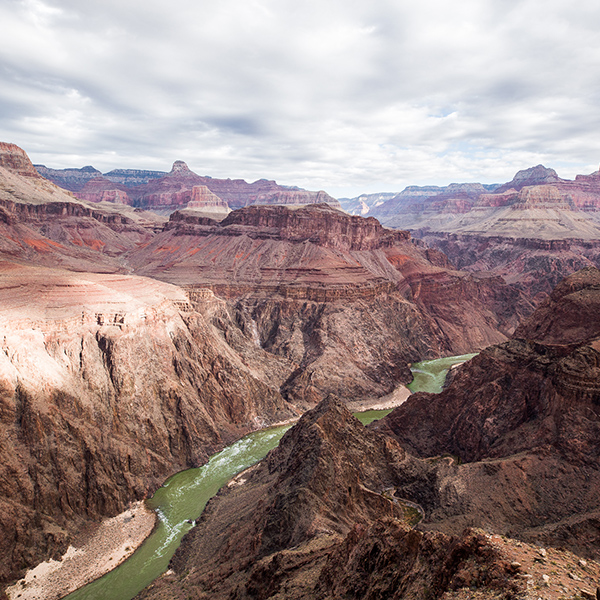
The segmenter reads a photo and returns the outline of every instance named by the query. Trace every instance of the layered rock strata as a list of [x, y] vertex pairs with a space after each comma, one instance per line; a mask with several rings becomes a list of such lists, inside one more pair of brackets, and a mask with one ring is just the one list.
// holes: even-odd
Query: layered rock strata
[[193, 310], [181, 289], [151, 280], [123, 275], [78, 274], [66, 271], [28, 267], [2, 261], [0, 265], [0, 303], [3, 308], [0, 320], [0, 539], [0, 583], [14, 579], [23, 568], [63, 553], [75, 533], [102, 518], [122, 512], [131, 501], [146, 497], [173, 472], [204, 463], [209, 454], [251, 430], [293, 416], [294, 412], [271, 387], [255, 377], [200, 314]]
[[600, 325], [598, 308], [600, 301], [600, 270], [585, 269], [563, 281], [531, 317], [521, 324], [510, 341], [487, 349], [459, 370], [450, 386], [441, 395], [416, 394], [388, 416], [379, 428], [387, 428], [404, 447], [422, 457], [449, 455], [447, 472], [440, 474], [437, 497], [431, 499], [431, 512], [426, 521], [432, 527], [456, 531], [467, 525], [477, 524], [534, 541], [568, 547], [588, 556], [600, 558], [600, 505], [598, 491], [600, 487]]
[[523, 322], [510, 341], [488, 349], [459, 369], [448, 388], [440, 394], [416, 394], [382, 421], [364, 429], [332, 395], [301, 418], [263, 462], [236, 477], [210, 503], [171, 561], [170, 571], [138, 596], [145, 599], [180, 598], [389, 598], [490, 599], [527, 597], [532, 590], [537, 598], [594, 597], [599, 574], [600, 404], [600, 312], [600, 270], [587, 269], [565, 280], [531, 317]]
[[218, 323], [225, 337], [253, 361], [252, 355], [275, 356], [287, 363], [287, 375], [277, 383], [288, 400], [310, 407], [331, 391], [348, 400], [373, 399], [391, 392], [394, 387], [411, 379], [407, 364], [420, 357], [463, 353], [504, 339], [517, 324], [519, 315], [531, 310], [528, 304], [498, 278], [483, 278], [454, 271], [442, 254], [413, 243], [406, 232], [384, 229], [376, 220], [349, 216], [325, 204], [305, 207], [255, 206], [233, 212], [220, 223], [175, 213], [162, 234], [127, 257], [137, 272], [183, 286], [192, 301], [207, 289], [229, 301], [230, 314]]
[[282, 186], [273, 181], [263, 179], [250, 183], [240, 179], [218, 179], [206, 176], [200, 176], [190, 170], [183, 161], [175, 161], [170, 172], [117, 169], [103, 175], [92, 167], [58, 170], [36, 165], [37, 172], [61, 187], [76, 193], [77, 197], [91, 202], [110, 201], [155, 210], [171, 212], [185, 207], [190, 201], [195, 202], [199, 201], [198, 195], [205, 188], [227, 207], [238, 208], [254, 204], [289, 204], [294, 205], [318, 203], [324, 202], [339, 207], [339, 202], [323, 191], [314, 192], [292, 187]]

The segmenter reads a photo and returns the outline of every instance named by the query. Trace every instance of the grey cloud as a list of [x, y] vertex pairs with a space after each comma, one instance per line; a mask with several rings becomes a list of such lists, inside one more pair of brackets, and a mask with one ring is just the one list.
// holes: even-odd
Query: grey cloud
[[0, 107], [0, 135], [23, 146], [32, 156], [52, 157], [54, 166], [80, 166], [91, 162], [101, 170], [124, 166], [167, 169], [176, 157], [208, 175], [276, 179], [283, 183], [344, 193], [397, 189], [409, 183], [446, 183], [463, 179], [500, 181], [532, 163], [587, 165], [598, 162], [597, 117], [600, 15], [595, 0], [582, 0], [575, 11], [560, 0], [424, 0], [412, 4], [388, 0], [370, 2], [265, 0], [180, 1], [176, 6], [163, 0], [110, 0], [88, 3], [72, 0], [0, 0]]

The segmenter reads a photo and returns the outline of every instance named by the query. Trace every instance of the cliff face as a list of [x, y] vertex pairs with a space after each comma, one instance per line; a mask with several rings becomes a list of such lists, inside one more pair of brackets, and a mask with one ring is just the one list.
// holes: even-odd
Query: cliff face
[[183, 208], [191, 201], [196, 203], [198, 192], [193, 192], [194, 188], [207, 188], [226, 207], [238, 208], [253, 204], [288, 204], [295, 205], [319, 203], [328, 203], [339, 208], [339, 202], [321, 190], [317, 192], [281, 186], [275, 182], [263, 179], [250, 183], [240, 179], [217, 179], [205, 176], [200, 176], [190, 170], [183, 161], [176, 161], [169, 173], [139, 170], [117, 169], [103, 175], [93, 167], [57, 170], [38, 165], [33, 170], [63, 188], [73, 192], [79, 198], [92, 202], [108, 201], [132, 205], [148, 209], [172, 211]]
[[287, 399], [309, 407], [332, 391], [348, 401], [370, 400], [391, 392], [399, 384], [410, 380], [408, 364], [419, 357], [461, 353], [503, 340], [516, 326], [519, 315], [527, 312], [530, 306], [499, 278], [481, 278], [452, 270], [442, 254], [413, 243], [407, 233], [385, 229], [374, 219], [349, 216], [324, 204], [299, 208], [254, 206], [234, 212], [218, 224], [174, 214], [167, 228], [150, 243], [129, 255], [129, 261], [138, 272], [186, 287], [191, 300], [205, 288], [228, 300], [233, 314], [220, 325], [227, 339], [235, 339], [251, 359], [258, 352], [277, 357], [287, 365], [285, 378], [278, 383]]
[[0, 142], [0, 167], [8, 170], [20, 176], [31, 178], [39, 178], [40, 176], [32, 164], [27, 155], [23, 150], [14, 144]]
[[1, 339], [0, 364], [0, 547], [0, 583], [14, 579], [21, 569], [64, 551], [71, 537], [82, 526], [124, 510], [132, 500], [147, 497], [173, 472], [202, 464], [211, 453], [251, 430], [293, 415], [289, 407], [271, 387], [258, 380], [198, 312], [193, 311], [181, 289], [142, 278], [87, 274], [27, 267], [4, 262], [0, 266]]
[[545, 240], [533, 237], [528, 238], [463, 234], [423, 233], [422, 238], [427, 244], [440, 248], [458, 268], [474, 272], [486, 271], [501, 277], [519, 289], [536, 305], [542, 300], [566, 277], [583, 268], [600, 265], [600, 240], [564, 239]]
[[474, 522], [487, 523], [499, 530], [517, 532], [525, 538], [559, 545], [566, 544], [580, 552], [597, 557], [600, 532], [598, 527], [600, 476], [600, 360], [598, 308], [600, 272], [595, 269], [586, 269], [566, 279], [528, 320], [521, 324], [510, 341], [487, 349], [459, 370], [451, 385], [441, 395], [416, 394], [387, 417], [380, 428], [386, 428], [407, 448], [421, 456], [455, 455], [465, 464], [454, 468], [441, 477], [440, 496], [428, 522], [433, 526], [454, 529]]
[[[596, 561], [600, 558], [600, 434], [600, 346], [597, 338], [600, 271], [587, 269], [562, 283], [547, 302], [518, 328], [517, 335], [527, 335], [488, 349], [460, 368], [442, 394], [415, 394], [382, 421], [363, 429], [333, 396], [302, 417], [263, 462], [235, 478], [213, 500], [173, 557], [169, 571], [139, 596], [145, 599], [180, 598], [440, 598], [513, 598], [527, 595], [527, 587], [548, 598], [581, 594], [593, 598], [600, 565], [565, 551], [565, 547]], [[570, 315], [563, 339], [556, 336], [566, 315]], [[420, 521], [415, 530], [409, 525], [410, 511]], [[544, 549], [508, 537], [543, 545]]]
[[467, 532], [459, 538], [432, 532], [424, 533], [411, 528], [411, 507], [393, 496], [397, 486], [428, 478], [429, 466], [409, 456], [391, 439], [368, 431], [331, 395], [303, 417], [261, 464], [237, 477], [211, 501], [195, 527], [186, 537], [170, 563], [171, 574], [159, 579], [139, 596], [145, 599], [174, 598], [304, 598], [419, 598], [462, 597], [468, 587], [477, 588], [480, 598], [508, 598], [524, 588], [509, 563], [481, 534]]

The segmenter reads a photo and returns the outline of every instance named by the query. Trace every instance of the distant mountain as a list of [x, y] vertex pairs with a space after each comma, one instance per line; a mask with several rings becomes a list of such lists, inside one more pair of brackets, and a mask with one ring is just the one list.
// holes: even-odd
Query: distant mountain
[[343, 209], [350, 214], [354, 215], [365, 216], [373, 209], [379, 206], [396, 195], [396, 193], [375, 193], [373, 194], [363, 194], [355, 198], [342, 198], [338, 199]]
[[561, 179], [553, 169], [538, 165], [518, 172], [511, 181], [501, 185], [482, 185], [477, 183], [453, 184], [445, 187], [433, 186], [411, 186], [362, 214], [378, 218], [385, 226], [410, 230], [414, 236], [443, 251], [456, 267], [475, 272], [486, 271], [499, 275], [519, 287], [536, 302], [542, 300], [562, 278], [584, 267], [600, 265], [600, 171], [585, 175], [577, 175], [575, 180]]
[[303, 204], [326, 203], [339, 208], [339, 202], [323, 191], [312, 192], [296, 187], [281, 186], [274, 181], [262, 179], [249, 183], [241, 179], [220, 179], [198, 175], [189, 169], [185, 162], [176, 160], [170, 172], [127, 169], [117, 169], [103, 175], [91, 166], [80, 169], [50, 169], [42, 165], [35, 166], [39, 173], [59, 186], [75, 193], [77, 197], [92, 202], [114, 202], [166, 213], [185, 208], [192, 202], [191, 208], [197, 211], [214, 210], [217, 204], [213, 198], [204, 206], [203, 201], [207, 196], [203, 189], [194, 191], [198, 187], [207, 189], [222, 202], [223, 216], [230, 210], [254, 204]]

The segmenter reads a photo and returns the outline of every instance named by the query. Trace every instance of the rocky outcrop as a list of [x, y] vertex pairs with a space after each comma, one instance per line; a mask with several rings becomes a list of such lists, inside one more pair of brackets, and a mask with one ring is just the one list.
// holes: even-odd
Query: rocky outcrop
[[[538, 593], [593, 596], [600, 565], [565, 551], [564, 546], [589, 558], [599, 559], [600, 415], [600, 345], [594, 333], [598, 318], [597, 310], [588, 334], [570, 325], [562, 339], [557, 338], [559, 327], [540, 327], [547, 319], [560, 324], [567, 313], [582, 324], [591, 318], [592, 296], [600, 296], [600, 271], [587, 270], [565, 281], [545, 304], [516, 330], [532, 339], [514, 339], [486, 350], [459, 369], [449, 387], [440, 394], [415, 394], [381, 422], [364, 429], [333, 396], [303, 416], [262, 463], [239, 475], [211, 501], [170, 562], [170, 571], [139, 596], [145, 599], [180, 598], [469, 598], [515, 598], [535, 584]], [[408, 523], [410, 509], [423, 517], [415, 529]], [[507, 535], [543, 544], [543, 548], [508, 539]]]
[[80, 199], [89, 202], [99, 203], [100, 202], [109, 202], [118, 204], [129, 205], [134, 204], [128, 194], [128, 188], [120, 184], [116, 184], [104, 177], [96, 177], [87, 181], [81, 189], [75, 192], [75, 196]]
[[0, 142], [0, 167], [5, 169], [20, 176], [30, 178], [39, 178], [40, 176], [27, 155], [23, 150], [14, 144]]
[[600, 265], [600, 240], [564, 239], [549, 239], [442, 233], [416, 232], [427, 244], [439, 248], [457, 268], [477, 273], [488, 272], [501, 277], [519, 289], [536, 304], [545, 298], [562, 279], [585, 267]]
[[559, 178], [555, 170], [547, 168], [540, 164], [538, 165], [518, 172], [511, 181], [500, 186], [494, 191], [500, 194], [512, 189], [518, 191], [527, 186], [535, 186], [547, 184], [552, 184], [565, 181]]
[[189, 209], [220, 212], [228, 213], [230, 210], [227, 203], [214, 194], [205, 186], [194, 186], [191, 191], [191, 198], [187, 205], [188, 210]]
[[[319, 204], [314, 207], [303, 207], [291, 210], [286, 207], [280, 206], [270, 208], [254, 206], [242, 211], [235, 211], [221, 223], [220, 227], [237, 226], [246, 226], [262, 230], [265, 237], [294, 242], [311, 242], [323, 247], [336, 248], [343, 251], [360, 250], [372, 250], [392, 246], [397, 243], [406, 242], [411, 238], [408, 232], [384, 229], [376, 219], [350, 216], [325, 204]], [[233, 231], [244, 233], [242, 228]]]
[[389, 415], [378, 428], [387, 428], [404, 447], [423, 457], [446, 455], [454, 456], [463, 463], [440, 475], [439, 495], [426, 522], [431, 526], [451, 531], [473, 524], [485, 525], [529, 539], [557, 545], [565, 544], [581, 553], [597, 557], [600, 532], [598, 527], [600, 476], [600, 410], [600, 359], [598, 305], [600, 298], [600, 271], [587, 269], [566, 279], [528, 320], [521, 324], [510, 341], [487, 349], [460, 369], [447, 389], [439, 395], [417, 394]]
[[442, 598], [446, 593], [458, 598], [475, 587], [480, 598], [507, 598], [524, 588], [514, 569], [484, 535], [469, 531], [459, 537], [417, 531], [410, 526], [410, 507], [391, 493], [403, 481], [425, 479], [429, 466], [406, 455], [392, 439], [368, 432], [331, 396], [301, 419], [261, 464], [236, 478], [211, 501], [195, 527], [186, 537], [170, 563], [170, 574], [160, 579], [138, 597], [146, 599], [175, 598], [310, 598]]
[[91, 166], [80, 168], [56, 169], [49, 168], [44, 165], [34, 165], [37, 172], [45, 178], [54, 183], [61, 188], [67, 190], [74, 192], [81, 190], [85, 186], [87, 182], [95, 178], [102, 176], [101, 172]]
[[146, 184], [155, 179], [159, 179], [168, 174], [163, 171], [128, 169], [115, 169], [103, 175], [105, 178], [113, 182], [122, 184], [129, 188], [136, 187]]
[[240, 346], [258, 348], [287, 363], [285, 378], [278, 384], [287, 399], [310, 407], [331, 391], [348, 401], [371, 400], [391, 392], [397, 385], [411, 380], [407, 364], [420, 357], [462, 353], [501, 341], [516, 327], [518, 315], [527, 313], [531, 307], [499, 278], [480, 278], [451, 270], [442, 254], [412, 242], [408, 233], [384, 228], [374, 219], [349, 216], [324, 204], [297, 208], [253, 206], [233, 212], [218, 224], [177, 215], [154, 241], [128, 256], [137, 272], [184, 286], [193, 300], [196, 290], [208, 289], [229, 302], [235, 317], [224, 321], [223, 334], [239, 341]]
[[200, 314], [194, 311], [181, 289], [138, 277], [83, 274], [4, 263], [0, 264], [0, 303], [3, 308], [0, 320], [0, 510], [0, 583], [14, 579], [23, 568], [64, 552], [73, 535], [82, 527], [124, 510], [131, 501], [147, 497], [173, 472], [202, 464], [211, 453], [249, 431], [295, 414], [272, 387], [257, 379]]

